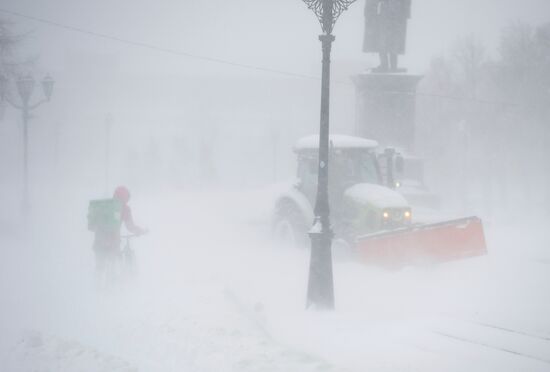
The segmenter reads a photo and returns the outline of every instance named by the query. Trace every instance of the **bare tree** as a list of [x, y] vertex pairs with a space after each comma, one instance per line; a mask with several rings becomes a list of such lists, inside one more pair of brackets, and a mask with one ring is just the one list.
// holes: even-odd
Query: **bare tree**
[[529, 72], [529, 68], [537, 61], [537, 51], [533, 29], [529, 24], [518, 22], [508, 25], [502, 32], [500, 45], [501, 65], [510, 79], [508, 80], [519, 80]]
[[27, 35], [23, 33], [17, 33], [15, 30], [15, 24], [8, 19], [0, 18], [0, 73], [9, 76], [13, 76], [21, 73], [23, 69], [30, 68], [33, 63], [33, 59], [28, 58], [26, 59], [21, 58], [18, 54], [18, 49], [21, 45]]
[[[7, 19], [0, 18], [0, 75], [10, 78], [13, 78], [28, 72], [33, 66], [36, 58], [28, 58], [24, 59], [19, 56], [19, 52], [18, 50], [27, 34], [15, 32], [15, 23]], [[8, 96], [13, 94], [14, 87], [8, 84], [7, 89]], [[4, 111], [5, 102], [0, 102], [0, 120]]]
[[485, 65], [488, 62], [486, 50], [482, 43], [472, 35], [471, 35], [461, 40], [455, 45], [453, 54], [454, 60], [463, 76], [465, 86], [467, 94], [472, 98], [476, 97], [480, 79], [482, 78]]
[[499, 136], [506, 138], [509, 151], [515, 155], [508, 167], [515, 181], [522, 191], [522, 195], [530, 201], [540, 194], [541, 189], [545, 189], [547, 199], [550, 200], [550, 192], [548, 192], [550, 181], [545, 172], [540, 171], [546, 167], [546, 160], [550, 154], [547, 143], [550, 139], [550, 130], [547, 125], [550, 118], [550, 112], [548, 108], [550, 104], [550, 23], [535, 28], [526, 23], [516, 22], [503, 29], [499, 49], [501, 57], [497, 64], [497, 69], [494, 80], [494, 86], [501, 100], [514, 104], [506, 108], [501, 115], [506, 114], [508, 118], [500, 129]]

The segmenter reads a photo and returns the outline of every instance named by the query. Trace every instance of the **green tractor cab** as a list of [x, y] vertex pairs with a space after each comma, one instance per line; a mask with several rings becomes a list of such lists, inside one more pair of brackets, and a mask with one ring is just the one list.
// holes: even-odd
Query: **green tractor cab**
[[[329, 141], [330, 152], [329, 161], [329, 198], [332, 227], [336, 237], [352, 243], [357, 236], [386, 230], [390, 230], [411, 225], [412, 213], [410, 206], [401, 194], [385, 186], [377, 159], [376, 149], [378, 145], [376, 141], [357, 137], [341, 135], [331, 135]], [[276, 233], [299, 242], [305, 242], [313, 220], [313, 208], [317, 191], [318, 148], [319, 136], [309, 136], [299, 140], [294, 147], [297, 158], [297, 180], [292, 187], [281, 195], [276, 202], [274, 227]]]

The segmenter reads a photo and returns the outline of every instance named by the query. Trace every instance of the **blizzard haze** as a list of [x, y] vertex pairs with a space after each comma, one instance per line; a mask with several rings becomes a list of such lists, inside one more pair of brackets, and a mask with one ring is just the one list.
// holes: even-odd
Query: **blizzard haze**
[[[334, 240], [335, 311], [305, 310], [310, 248], [276, 235], [276, 201], [296, 183], [297, 166], [293, 146], [301, 137], [319, 133], [321, 51], [319, 22], [302, 0], [210, 0], [151, 1], [5, 0], [0, 3], [0, 73], [8, 77], [7, 99], [20, 102], [14, 80], [29, 73], [39, 81], [48, 73], [55, 81], [52, 98], [32, 111], [29, 121], [28, 144], [29, 214], [24, 216], [23, 125], [21, 111], [3, 99], [0, 106], [0, 370], [14, 372], [47, 371], [198, 371], [548, 371], [550, 367], [550, 178], [548, 171], [550, 132], [550, 2], [546, 0], [412, 0], [412, 16], [409, 20], [406, 53], [398, 63], [421, 78], [415, 98], [413, 146], [406, 155], [424, 160], [423, 191], [439, 201], [436, 205], [411, 205], [415, 224], [476, 215], [482, 219], [488, 254], [439, 264], [408, 265], [393, 270], [363, 263], [349, 244]], [[95, 199], [110, 198], [118, 185], [128, 186], [133, 219], [149, 232], [130, 242], [136, 257], [135, 275], [118, 278], [108, 285], [98, 284], [93, 247], [95, 234], [87, 229], [88, 202]], [[358, 0], [337, 20], [332, 49], [330, 119], [331, 133], [356, 135], [359, 105], [352, 77], [378, 66], [377, 55], [362, 53], [365, 1]], [[42, 88], [37, 83], [30, 102], [42, 100]]]

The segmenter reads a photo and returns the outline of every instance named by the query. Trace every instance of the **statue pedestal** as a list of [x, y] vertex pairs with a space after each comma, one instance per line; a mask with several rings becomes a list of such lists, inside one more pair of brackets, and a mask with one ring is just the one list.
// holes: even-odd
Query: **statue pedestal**
[[359, 136], [377, 140], [381, 146], [393, 146], [412, 152], [414, 145], [414, 132], [416, 92], [417, 85], [423, 76], [397, 73], [362, 73], [352, 77], [356, 91], [356, 113], [355, 134]]

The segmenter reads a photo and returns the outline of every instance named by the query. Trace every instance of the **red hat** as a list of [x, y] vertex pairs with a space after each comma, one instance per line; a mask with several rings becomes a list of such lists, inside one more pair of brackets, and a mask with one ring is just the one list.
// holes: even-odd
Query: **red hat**
[[123, 203], [124, 204], [128, 203], [128, 202], [130, 198], [130, 193], [128, 189], [124, 186], [119, 186], [115, 189], [113, 197], [117, 199]]

